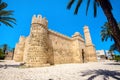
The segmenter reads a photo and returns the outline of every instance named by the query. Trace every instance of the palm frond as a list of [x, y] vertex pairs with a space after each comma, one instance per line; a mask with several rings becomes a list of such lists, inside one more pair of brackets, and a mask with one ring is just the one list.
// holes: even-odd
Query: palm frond
[[109, 51], [113, 51], [118, 49], [117, 48], [115, 44], [115, 43], [111, 45]]
[[70, 1], [67, 6], [67, 9], [70, 9], [72, 5], [75, 1], [76, 0], [70, 0]]
[[1, 10], [7, 7], [7, 3], [3, 2], [1, 3], [0, 4], [0, 10]]
[[102, 41], [107, 41], [108, 38], [110, 38], [111, 42], [113, 40], [112, 31], [111, 31], [109, 23], [106, 22], [101, 28], [102, 28], [100, 35], [101, 33], [101, 37]]
[[78, 10], [82, 2], [82, 0], [78, 0], [78, 2], [74, 12], [74, 14], [77, 14], [78, 12]]
[[0, 16], [8, 16], [13, 15], [13, 12], [15, 11], [9, 10], [10, 11], [2, 10], [0, 12]]
[[7, 20], [5, 21], [11, 22], [15, 24], [16, 24], [16, 19], [15, 18], [7, 17], [1, 17], [0, 19]]
[[97, 2], [94, 0], [94, 6], [93, 4], [94, 8], [94, 17], [96, 17], [97, 13]]
[[[3, 10], [7, 7], [7, 3], [3, 2], [0, 2], [0, 23], [6, 24], [4, 25], [12, 27], [14, 27], [10, 24], [12, 23], [16, 24], [16, 19], [9, 16], [14, 15], [12, 13], [14, 12], [11, 10]], [[0, 0], [0, 1], [1, 1], [2, 0]], [[0, 25], [1, 25], [2, 24], [0, 24]]]
[[88, 0], [86, 10], [86, 14], [87, 16], [89, 6], [90, 4], [90, 0]]
[[9, 26], [13, 28], [13, 27], [8, 21], [1, 19], [0, 18], [0, 22], [6, 25], [7, 26]]

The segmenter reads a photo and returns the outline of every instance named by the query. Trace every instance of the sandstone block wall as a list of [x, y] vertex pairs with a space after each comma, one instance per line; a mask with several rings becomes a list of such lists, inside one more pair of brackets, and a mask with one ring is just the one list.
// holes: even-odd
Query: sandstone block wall
[[8, 52], [5, 57], [5, 60], [13, 60], [14, 53], [12, 52]]
[[49, 30], [49, 38], [52, 44], [54, 59], [54, 64], [68, 63], [71, 63], [73, 58], [72, 57], [71, 44], [71, 39], [63, 35], [57, 33], [53, 31]]
[[14, 52], [15, 56], [14, 54], [14, 60], [17, 61], [21, 61], [19, 62], [23, 61], [24, 48], [25, 42], [25, 37], [21, 36], [20, 37], [19, 41], [16, 45], [16, 47]]

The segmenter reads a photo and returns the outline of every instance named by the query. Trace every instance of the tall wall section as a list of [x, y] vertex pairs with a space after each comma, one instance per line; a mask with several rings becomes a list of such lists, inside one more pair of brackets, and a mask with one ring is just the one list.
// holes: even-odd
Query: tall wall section
[[25, 41], [25, 37], [21, 36], [20, 35], [19, 41], [16, 45], [14, 53], [14, 60], [17, 61], [22, 62], [23, 60], [24, 51]]
[[72, 63], [73, 62], [73, 58], [72, 55], [73, 57], [73, 52], [70, 50], [72, 49], [71, 45], [72, 47], [71, 42], [72, 42], [71, 38], [68, 37], [61, 34], [55, 32], [51, 30], [49, 30], [49, 41], [51, 41], [52, 46], [51, 46], [53, 50], [53, 55], [51, 55], [55, 57], [53, 57], [54, 63], [55, 64], [68, 63]]
[[84, 57], [86, 57], [86, 53], [85, 50], [86, 52], [85, 48], [85, 44], [84, 40], [80, 34], [81, 33], [77, 32], [72, 36], [72, 44], [73, 58], [73, 62], [76, 63], [82, 63], [86, 62], [86, 58]]

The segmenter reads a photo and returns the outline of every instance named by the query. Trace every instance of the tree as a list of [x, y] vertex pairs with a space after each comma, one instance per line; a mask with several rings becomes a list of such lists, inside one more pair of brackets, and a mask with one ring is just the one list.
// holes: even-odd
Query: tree
[[109, 51], [111, 52], [116, 51], [120, 52], [117, 48], [115, 44], [115, 43], [111, 45]]
[[8, 45], [6, 44], [4, 44], [3, 47], [3, 52], [5, 55], [8, 49]]
[[[105, 26], [100, 27], [102, 28], [101, 33], [101, 37], [102, 41], [107, 41], [109, 37], [111, 40], [111, 42], [114, 38], [113, 35], [111, 34], [113, 34], [111, 30], [110, 26], [108, 22], [107, 22], [103, 25]], [[114, 43], [114, 44], [110, 46], [110, 51], [114, 51], [115, 50], [119, 52], [120, 52], [118, 48], [117, 47], [116, 43]], [[118, 25], [118, 26], [120, 30], [120, 22]]]
[[120, 61], [120, 55], [115, 55], [114, 61], [115, 59], [117, 62]]
[[101, 33], [101, 37], [102, 41], [107, 41], [108, 39], [109, 38], [110, 38], [112, 42], [113, 39], [112, 34], [112, 32], [110, 28], [108, 23], [107, 22], [103, 25], [105, 26], [100, 27], [102, 28]]
[[9, 16], [13, 15], [13, 11], [11, 10], [3, 10], [8, 6], [7, 3], [3, 2], [0, 0], [0, 26], [2, 22], [4, 24], [7, 26], [14, 27], [10, 24], [12, 23], [15, 24], [16, 23], [16, 19]]
[[5, 58], [5, 54], [3, 52], [1, 48], [0, 49], [0, 59], [4, 59]]
[[[96, 17], [97, 9], [97, 7], [101, 6], [102, 9], [107, 19], [110, 26], [109, 28], [110, 28], [112, 32], [112, 36], [117, 48], [118, 48], [119, 52], [120, 50], [120, 36], [119, 38], [120, 34], [120, 31], [116, 21], [112, 13], [112, 6], [109, 0], [93, 0], [94, 4], [93, 2], [94, 10], [94, 17]], [[84, 0], [78, 0], [78, 2], [75, 9], [74, 14], [77, 14], [78, 12], [78, 10], [80, 6], [83, 1]], [[75, 1], [76, 0], [70, 0], [70, 2], [68, 4], [67, 8], [70, 9], [73, 4]], [[88, 11], [89, 5], [91, 0], [88, 0], [86, 10], [86, 16]]]
[[8, 44], [3, 44], [1, 45], [0, 46], [0, 59], [4, 59], [5, 57], [6, 55], [7, 57], [8, 52], [11, 52], [14, 50], [11, 51], [11, 49]]

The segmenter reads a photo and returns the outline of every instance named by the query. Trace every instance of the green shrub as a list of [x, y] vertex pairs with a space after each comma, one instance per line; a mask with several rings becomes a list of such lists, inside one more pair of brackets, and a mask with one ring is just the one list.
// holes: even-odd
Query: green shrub
[[120, 55], [115, 55], [114, 60], [118, 61], [116, 62], [120, 61]]
[[1, 53], [3, 54], [0, 54], [0, 59], [4, 59], [5, 58], [5, 54]]
[[4, 59], [5, 58], [5, 54], [3, 52], [1, 48], [0, 51], [0, 59]]

